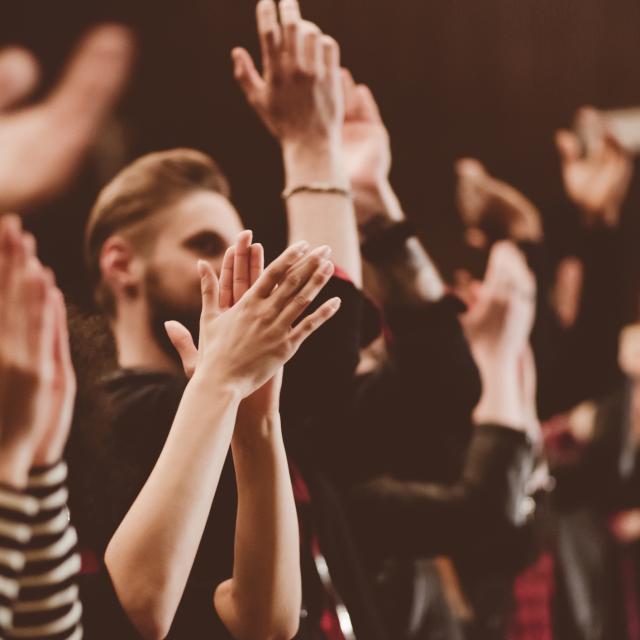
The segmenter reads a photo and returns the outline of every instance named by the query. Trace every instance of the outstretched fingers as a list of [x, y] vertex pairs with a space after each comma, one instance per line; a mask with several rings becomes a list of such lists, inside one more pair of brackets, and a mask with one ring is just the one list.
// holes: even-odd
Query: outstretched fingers
[[220, 292], [219, 297], [220, 310], [225, 310], [233, 306], [233, 283], [235, 252], [235, 246], [231, 246], [226, 251], [224, 255], [221, 270], [219, 285]]
[[333, 263], [323, 258], [306, 280], [300, 290], [292, 297], [287, 301], [280, 315], [280, 321], [286, 326], [292, 326], [302, 315], [314, 301], [326, 285], [333, 274], [335, 269]]
[[276, 286], [280, 284], [289, 270], [301, 260], [302, 260], [309, 250], [309, 243], [302, 241], [292, 245], [287, 249], [265, 269], [253, 288], [253, 292], [257, 297], [266, 298], [270, 296], [274, 290]]
[[250, 286], [250, 264], [252, 237], [252, 232], [247, 230], [240, 233], [236, 241], [234, 254], [233, 277], [233, 304], [237, 303], [247, 291]]
[[290, 62], [296, 64], [301, 62], [302, 36], [302, 31], [301, 27], [302, 19], [299, 5], [297, 0], [280, 0], [279, 7], [280, 18], [282, 26], [283, 40], [283, 50]]
[[250, 267], [250, 286], [253, 286], [258, 281], [264, 270], [264, 249], [261, 243], [256, 243], [251, 246]]
[[331, 253], [329, 246], [323, 246], [314, 250], [288, 272], [283, 280], [270, 298], [278, 312], [285, 308], [291, 298], [297, 294], [308, 282], [316, 271], [321, 265], [325, 266]]
[[274, 0], [260, 0], [256, 7], [256, 13], [258, 32], [261, 48], [263, 68], [265, 75], [270, 74], [277, 74], [280, 68], [280, 55], [282, 44], [282, 34], [280, 25], [278, 21], [278, 10]]
[[250, 104], [256, 104], [265, 87], [265, 83], [256, 68], [253, 59], [246, 49], [238, 47], [232, 51], [232, 57], [234, 64], [234, 76]]
[[321, 306], [319, 309], [299, 323], [291, 332], [290, 337], [297, 349], [301, 346], [303, 342], [328, 321], [337, 313], [341, 306], [341, 302], [340, 298], [332, 298]]
[[220, 310], [219, 299], [219, 285], [218, 280], [210, 264], [201, 259], [198, 263], [198, 270], [201, 280], [202, 308], [202, 319], [205, 320], [216, 318]]

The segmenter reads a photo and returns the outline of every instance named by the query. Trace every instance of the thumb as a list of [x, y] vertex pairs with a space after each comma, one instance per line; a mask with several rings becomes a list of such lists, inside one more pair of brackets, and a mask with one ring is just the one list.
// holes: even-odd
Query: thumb
[[188, 378], [191, 378], [195, 372], [198, 354], [198, 351], [195, 345], [191, 334], [183, 325], [176, 321], [167, 321], [164, 326], [170, 341], [180, 356], [184, 371]]
[[255, 103], [257, 97], [264, 87], [264, 81], [257, 70], [251, 56], [246, 49], [238, 47], [232, 51], [232, 58], [234, 66], [234, 77], [241, 88], [247, 99], [251, 104]]
[[38, 81], [40, 70], [37, 62], [31, 53], [21, 48], [14, 47], [0, 51], [0, 109], [5, 109], [12, 106], [27, 96], [35, 87]]
[[471, 227], [465, 231], [465, 240], [468, 246], [474, 249], [483, 250], [487, 248], [489, 244], [489, 240], [486, 234], [480, 229], [476, 227]]
[[556, 132], [555, 140], [556, 142], [556, 146], [564, 163], [568, 163], [579, 159], [580, 157], [581, 146], [577, 137], [574, 133], [567, 130], [561, 130]]

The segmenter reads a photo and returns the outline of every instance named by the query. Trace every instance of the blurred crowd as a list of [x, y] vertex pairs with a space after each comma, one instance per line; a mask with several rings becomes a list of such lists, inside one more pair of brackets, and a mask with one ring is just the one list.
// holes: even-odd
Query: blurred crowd
[[298, 0], [258, 0], [256, 11], [261, 60], [239, 47], [231, 52], [233, 74], [249, 105], [279, 145], [283, 162], [282, 209], [289, 235], [286, 249], [266, 265], [264, 248], [243, 225], [222, 167], [204, 153], [188, 148], [160, 150], [132, 161], [104, 183], [86, 217], [83, 253], [94, 302], [90, 311], [65, 302], [54, 272], [39, 260], [37, 239], [25, 229], [33, 210], [63, 193], [100, 136], [135, 70], [136, 34], [122, 25], [98, 24], [79, 41], [57, 83], [46, 96], [30, 99], [39, 84], [39, 61], [20, 47], [0, 50], [0, 638], [76, 639], [395, 640], [640, 640], [640, 262], [636, 239], [634, 158], [599, 110], [585, 105], [576, 115], [574, 128], [554, 132], [566, 201], [580, 225], [560, 260], [548, 246], [542, 209], [518, 189], [492, 175], [478, 158], [461, 158], [455, 165], [458, 210], [479, 271], [462, 265], [447, 283], [390, 183], [391, 141], [375, 95], [342, 65], [339, 42], [302, 17]]

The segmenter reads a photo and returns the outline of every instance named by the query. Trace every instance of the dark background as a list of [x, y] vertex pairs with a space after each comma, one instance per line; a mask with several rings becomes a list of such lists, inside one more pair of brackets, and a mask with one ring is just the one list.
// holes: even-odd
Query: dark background
[[[544, 210], [549, 238], [559, 251], [570, 245], [575, 221], [562, 205], [559, 169], [552, 138], [555, 128], [569, 125], [575, 110], [586, 103], [605, 108], [640, 104], [640, 1], [629, 0], [302, 0], [303, 13], [342, 42], [344, 63], [376, 92], [393, 139], [395, 162], [393, 180], [411, 217], [417, 222], [426, 242], [446, 272], [466, 259], [453, 206], [453, 160], [463, 155], [474, 155], [486, 163], [492, 172], [521, 188]], [[149, 151], [177, 146], [193, 146], [212, 153], [232, 179], [235, 200], [248, 225], [275, 250], [283, 239], [284, 221], [278, 195], [283, 183], [277, 148], [248, 109], [232, 78], [229, 54], [233, 45], [247, 45], [255, 54], [254, 0], [135, 0], [94, 3], [77, 0], [4, 0], [0, 21], [0, 42], [22, 43], [33, 49], [42, 61], [48, 83], [54, 79], [76, 39], [89, 24], [101, 19], [118, 19], [133, 25], [139, 34], [139, 58], [135, 76], [116, 116], [127, 141], [120, 163]], [[88, 161], [86, 170], [68, 194], [31, 219], [45, 259], [57, 266], [64, 287], [77, 297], [83, 295], [80, 242], [83, 222], [100, 183], [95, 163]]]

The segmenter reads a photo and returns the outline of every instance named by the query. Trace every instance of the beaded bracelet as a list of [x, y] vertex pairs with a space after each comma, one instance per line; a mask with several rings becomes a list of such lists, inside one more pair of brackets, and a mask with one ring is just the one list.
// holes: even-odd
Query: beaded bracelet
[[337, 195], [351, 199], [353, 198], [352, 191], [348, 188], [342, 187], [328, 183], [316, 182], [290, 187], [284, 190], [281, 195], [284, 200], [287, 200], [293, 196], [300, 193], [326, 194]]

